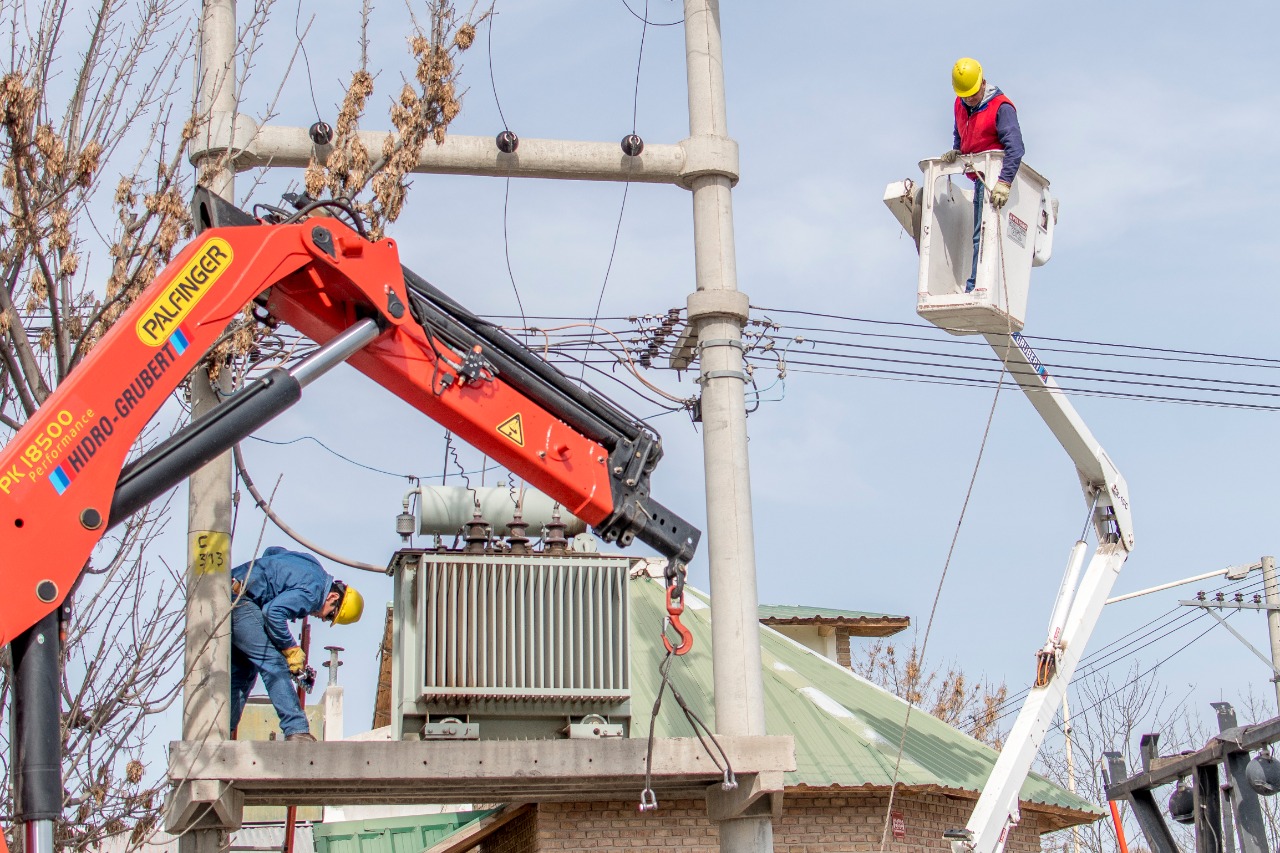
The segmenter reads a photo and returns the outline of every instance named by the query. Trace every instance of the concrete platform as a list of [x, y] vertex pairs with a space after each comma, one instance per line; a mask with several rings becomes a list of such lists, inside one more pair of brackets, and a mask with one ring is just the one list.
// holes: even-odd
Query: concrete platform
[[[266, 742], [171, 742], [169, 774], [179, 796], [198, 790], [228, 792], [244, 805], [319, 805], [532, 802], [638, 799], [644, 786], [646, 740], [619, 738], [605, 740], [337, 742], [302, 743]], [[660, 801], [680, 796], [704, 797], [723, 777], [697, 738], [655, 739], [651, 781]], [[783, 772], [795, 769], [794, 741], [790, 736], [718, 737], [742, 788], [760, 793], [781, 791]]]

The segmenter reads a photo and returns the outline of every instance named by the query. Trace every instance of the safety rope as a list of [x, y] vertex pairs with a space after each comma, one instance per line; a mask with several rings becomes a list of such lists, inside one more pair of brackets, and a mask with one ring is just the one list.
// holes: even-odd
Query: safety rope
[[[1005, 357], [1001, 357], [1001, 372], [998, 379], [978, 452], [950, 545], [936, 589], [918, 657], [919, 662], [923, 662], [928, 642], [944, 584], [954, 553], [984, 455], [998, 401], [1008, 369], [1007, 356], [1013, 340], [1012, 317], [1008, 309], [1009, 305], [1001, 221], [998, 214], [996, 219], [997, 243], [1000, 260], [1001, 281], [1007, 324], [1006, 348]], [[896, 756], [880, 846], [881, 853], [885, 852], [892, 821], [892, 812], [911, 714], [914, 706], [908, 702]], [[988, 200], [991, 194], [982, 173], [974, 172], [987, 192]]]
[[[686, 717], [705, 751], [722, 775], [721, 789], [727, 791], [737, 788], [737, 781], [728, 756], [709, 727], [688, 704], [670, 679], [670, 666], [678, 653], [669, 650], [658, 668], [662, 676], [651, 715], [646, 747], [645, 778], [638, 808], [642, 812], [656, 809], [658, 805], [655, 791], [652, 786], [652, 754], [657, 720], [665, 692], [669, 690]], [[715, 748], [714, 753], [708, 743], [708, 738]]]

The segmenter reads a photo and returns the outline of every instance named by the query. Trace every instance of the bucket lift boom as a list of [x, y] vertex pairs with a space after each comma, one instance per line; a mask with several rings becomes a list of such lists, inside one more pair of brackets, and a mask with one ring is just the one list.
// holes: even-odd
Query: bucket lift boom
[[1057, 206], [1048, 191], [1048, 181], [1024, 163], [1014, 181], [1008, 203], [1000, 211], [985, 203], [978, 226], [976, 277], [973, 292], [965, 292], [965, 281], [974, 269], [973, 183], [964, 173], [995, 176], [1000, 171], [1000, 151], [964, 156], [951, 165], [936, 159], [922, 161], [923, 185], [909, 179], [888, 185], [884, 202], [916, 242], [920, 253], [917, 313], [955, 335], [982, 334], [1075, 465], [1098, 542], [1085, 568], [1088, 546], [1084, 535], [1072, 546], [1044, 644], [1037, 652], [1035, 683], [1023, 704], [965, 829], [946, 831], [954, 853], [1002, 853], [1010, 832], [1019, 820], [1018, 795], [1114, 583], [1135, 542], [1127, 482], [1022, 335], [1031, 268], [1049, 261]]

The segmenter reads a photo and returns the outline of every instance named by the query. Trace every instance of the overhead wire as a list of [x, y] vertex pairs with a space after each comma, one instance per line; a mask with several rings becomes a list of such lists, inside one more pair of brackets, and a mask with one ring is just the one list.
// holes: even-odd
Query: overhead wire
[[[624, 187], [609, 257], [591, 323], [597, 324], [612, 268], [616, 255], [622, 224], [624, 218], [631, 181], [628, 173]], [[641, 18], [642, 26], [636, 68], [633, 96], [632, 135], [636, 134], [638, 115], [638, 98], [645, 41], [649, 24], [647, 17], [648, 11], [648, 0], [645, 0], [645, 15]], [[635, 14], [628, 4], [627, 9]]]
[[[803, 336], [814, 345], [788, 361], [788, 369], [800, 374], [971, 387], [989, 387], [997, 369], [986, 355], [945, 352], [949, 349], [977, 346], [986, 348], [984, 342], [811, 326], [786, 325], [770, 321], [752, 321], [756, 345], [747, 347], [747, 362], [773, 369], [771, 350], [782, 338], [793, 339], [798, 331], [826, 333], [829, 337]], [[1062, 391], [1079, 396], [1264, 412], [1280, 409], [1280, 384], [1237, 374], [1225, 376], [1094, 366], [1077, 359], [1066, 365], [1045, 361], [1046, 369], [1063, 382]], [[1227, 360], [1149, 354], [1154, 349], [1178, 353], [1197, 353], [1186, 349], [1143, 347], [1147, 354], [1116, 350], [1117, 345], [1091, 341], [1105, 351], [1061, 350], [1081, 356], [1114, 360], [1167, 361], [1223, 369], [1271, 368], [1269, 361], [1251, 356], [1202, 353]], [[673, 342], [654, 337], [655, 330], [644, 326], [644, 318], [633, 316], [609, 321], [612, 325], [629, 324], [615, 333], [640, 348], [649, 340], [655, 354], [668, 351]], [[876, 343], [858, 343], [838, 338], [928, 342], [930, 347], [893, 346]], [[556, 343], [562, 349], [574, 348], [580, 339], [565, 337]], [[917, 324], [849, 318], [861, 322], [921, 327]], [[1031, 338], [1042, 356], [1055, 348], [1040, 346], [1040, 338]], [[555, 316], [556, 320], [580, 319]]]
[[[502, 226], [505, 264], [523, 324], [527, 325], [527, 321], [523, 321], [525, 314], [522, 301], [514, 275], [511, 261], [509, 231], [509, 209], [511, 177], [507, 176], [505, 180], [503, 205]], [[496, 0], [491, 6], [489, 10], [487, 36], [489, 77], [496, 107], [505, 132], [510, 130], [503, 111], [497, 89], [493, 63], [493, 50], [492, 39], [494, 23], [496, 19]]]
[[643, 22], [648, 26], [659, 27], [665, 27], [676, 26], [684, 23], [685, 18], [683, 17], [676, 21], [672, 22], [655, 22], [648, 19], [648, 4], [646, 1], [646, 7], [643, 15], [635, 11], [626, 0], [620, 0], [623, 4], [632, 15]]
[[[1204, 612], [1175, 608], [1178, 613], [1169, 620], [1169, 613], [1159, 617], [1131, 632], [1126, 637], [1161, 620], [1166, 621], [1112, 651], [1109, 646], [1098, 650], [1085, 658], [1077, 667], [1077, 671], [1073, 675], [1073, 683], [1096, 677], [1103, 670], [1130, 657], [1160, 641], [1191, 626], [1207, 616]], [[993, 721], [998, 721], [1014, 713], [1021, 702], [1030, 692], [1031, 687], [1026, 687], [1008, 698], [999, 706], [999, 712]], [[1155, 636], [1151, 636], [1161, 629], [1165, 632]]]
[[[753, 321], [753, 325], [766, 326], [782, 332], [823, 332], [849, 336], [927, 342], [959, 348], [984, 346], [985, 342], [952, 337], [929, 325], [915, 324], [857, 318], [853, 322], [868, 324], [902, 325], [933, 333], [918, 335], [863, 331], [773, 322], [769, 319]], [[1171, 355], [1150, 355], [1133, 352], [1118, 352], [1047, 346], [1041, 342], [1059, 340], [1023, 334], [1024, 339], [1035, 344], [1038, 353], [1046, 352], [1118, 358], [1140, 361], [1156, 361], [1213, 365], [1213, 366], [1276, 369], [1277, 365], [1271, 364], [1259, 357], [1243, 355], [1224, 355], [1214, 358], [1190, 358]], [[1124, 348], [1132, 345], [1096, 342], [1092, 346]], [[1225, 361], [1221, 359], [1239, 359], [1239, 361]]]
[[[1073, 684], [1096, 676], [1102, 671], [1170, 636], [1186, 629], [1209, 616], [1201, 609], [1191, 609], [1178, 605], [1140, 625], [1085, 656], [1078, 664], [1072, 679]], [[997, 722], [1015, 713], [1023, 699], [1030, 693], [1031, 687], [1027, 687], [1009, 696], [998, 707], [999, 713], [990, 722]], [[1230, 590], [1229, 594], [1249, 596], [1261, 589], [1263, 582], [1243, 579], [1247, 585]], [[1206, 594], [1211, 595], [1225, 590], [1242, 581], [1230, 581], [1216, 588], [1208, 590]]]
[[[1154, 374], [1074, 365], [1070, 368], [1086, 373], [1059, 373], [1059, 366], [1049, 363], [1046, 368], [1063, 382], [1060, 386], [1063, 392], [1085, 397], [1265, 412], [1280, 410], [1280, 387], [1272, 384], [1210, 377], [1186, 377], [1203, 384], [1197, 385], [1160, 381], [1163, 377], [1178, 378], [1168, 374]], [[994, 366], [973, 366], [869, 356], [853, 356], [816, 350], [787, 359], [787, 369], [792, 373], [855, 379], [875, 379], [961, 387], [992, 387], [992, 375], [1000, 370]], [[565, 338], [552, 345], [560, 350], [591, 346], [590, 339]], [[769, 355], [767, 347], [757, 351], [747, 350], [747, 362]], [[661, 351], [670, 350], [671, 341], [659, 345]], [[853, 360], [869, 362], [865, 364], [841, 363]], [[1111, 375], [1094, 377], [1089, 371]], [[1146, 393], [1147, 389], [1170, 393]], [[763, 365], [771, 368], [776, 365], [767, 361]], [[898, 367], [876, 367], [876, 363]], [[977, 360], [969, 355], [958, 357]], [[833, 360], [822, 360], [824, 355]]]
[[[1178, 374], [1156, 373], [1089, 366], [1087, 365], [1054, 363], [1045, 366], [1055, 368], [1055, 377], [1064, 378], [1063, 370], [1076, 370], [1127, 376], [1144, 379], [1163, 379], [1215, 383], [1233, 386], [1242, 386], [1280, 390], [1280, 383], [1257, 382]], [[841, 348], [938, 357], [955, 360], [990, 362], [990, 357], [983, 355], [958, 355], [940, 352], [900, 347], [894, 347], [836, 341], [806, 336], [805, 341], [814, 344], [814, 354], [843, 358], [858, 358], [858, 356], [848, 356], [816, 349], [819, 345]], [[908, 362], [902, 363], [923, 364], [941, 367], [945, 362]], [[1280, 396], [1279, 393], [1266, 396]], [[1082, 378], [1071, 376], [1065, 378]]]
[[[1107, 343], [1089, 340], [1038, 335], [1034, 340], [1094, 346], [1104, 346], [1139, 351], [1221, 358], [1246, 359], [1264, 366], [1280, 368], [1280, 359], [1265, 357], [1243, 356], [1183, 349], [1119, 343]], [[752, 305], [751, 309], [767, 313], [820, 317], [848, 322], [936, 330], [932, 324], [901, 321], [880, 320], [797, 309], [769, 308]]]
[[[548, 363], [556, 363], [580, 365], [584, 375], [588, 368], [620, 385], [627, 390], [649, 403], [671, 411], [681, 411], [685, 406], [671, 406], [658, 399], [648, 396], [634, 386], [625, 382], [613, 372], [604, 370], [597, 364], [585, 359], [576, 358], [568, 355], [560, 354], [562, 356]], [[618, 362], [615, 360], [600, 363], [617, 366]]]
[[[793, 360], [792, 365], [801, 365], [789, 369], [794, 373], [835, 376], [849, 378], [881, 379], [891, 381], [906, 381], [962, 387], [990, 387], [992, 381], [978, 377], [954, 377], [936, 374], [865, 367], [827, 369], [806, 369], [810, 367], [833, 367], [825, 364], [811, 365]], [[1060, 386], [1063, 392], [1082, 396], [1148, 402], [1192, 405], [1213, 408], [1236, 409], [1268, 412], [1280, 410], [1280, 405], [1276, 405], [1153, 394]]]
[[[946, 577], [955, 552], [966, 513], [976, 485], [977, 478], [991, 432], [998, 401], [1004, 385], [1005, 371], [1002, 371], [996, 386], [968, 486], [961, 506], [956, 525], [938, 581], [920, 648], [919, 658], [924, 658], [943, 590]], [[882, 852], [886, 849], [893, 813], [893, 806], [902, 760], [904, 756], [913, 704], [908, 702], [904, 716], [884, 818], [880, 848]], [[1004, 301], [1008, 302], [1007, 285], [1007, 274], [1004, 268], [1004, 260], [1002, 252], [1000, 258], [1001, 284], [1006, 288]], [[1003, 245], [999, 235], [1000, 221], [997, 216], [997, 245]], [[1001, 363], [1007, 369], [1008, 361], [1007, 352]], [[914, 686], [915, 678], [910, 679]]]
[[[543, 334], [549, 340], [549, 333], [559, 331], [586, 326], [592, 329], [593, 333], [598, 330], [611, 337], [622, 347], [623, 355], [615, 355], [603, 344], [598, 343], [592, 338], [585, 342], [587, 347], [596, 346], [615, 356], [616, 363], [624, 365], [631, 374], [647, 388], [651, 391], [670, 401], [685, 405], [687, 401], [662, 389], [641, 376], [622, 339], [614, 332], [597, 324], [583, 324], [576, 323], [547, 329], [532, 327], [521, 330]], [[511, 330], [504, 326], [504, 330]], [[587, 363], [584, 359], [583, 364]]]
[[[287, 446], [306, 441], [312, 442], [335, 457], [355, 466], [372, 472], [410, 481], [418, 481], [428, 479], [427, 475], [391, 471], [364, 463], [350, 457], [332, 448], [314, 436], [306, 435], [286, 440], [276, 440], [264, 438], [256, 435], [252, 435], [247, 437], [253, 441], [276, 446]], [[464, 472], [470, 474], [479, 474], [479, 470]], [[501, 466], [489, 466], [495, 470]]]
[[[1275, 404], [1251, 398], [1258, 396], [1279, 398], [1278, 394], [1190, 387], [1148, 382], [1132, 382], [1136, 388], [1167, 389], [1171, 392], [1179, 391], [1241, 395], [1244, 399], [1214, 399], [1201, 396], [1184, 396], [1177, 393], [1148, 393], [1122, 388], [1101, 388], [1059, 383], [1060, 391], [1081, 396], [1265, 411], [1280, 410], [1280, 399]], [[873, 367], [861, 365], [842, 365], [797, 358], [790, 361], [795, 372], [856, 378], [877, 378], [893, 380], [916, 378], [936, 380], [935, 384], [989, 387], [994, 380], [981, 374], [999, 373], [999, 368], [972, 368], [979, 375], [955, 376], [939, 373]], [[883, 363], [911, 366], [930, 366], [903, 360], [881, 359]], [[1049, 370], [1055, 377], [1079, 381], [1077, 377], [1061, 377]], [[1119, 380], [1095, 379], [1101, 383], [1113, 383]], [[949, 369], [944, 365], [936, 365], [937, 369]]]
[[[1074, 715], [1078, 718], [1099, 707], [1106, 701], [1153, 672], [1173, 658], [1193, 645], [1214, 629], [1218, 623], [1215, 622], [1195, 637], [1156, 663], [1136, 675], [1112, 691], [1088, 706], [1074, 710]], [[1061, 726], [1055, 726], [1061, 732]]]
[[342, 556], [328, 550], [301, 535], [290, 526], [276, 513], [271, 504], [260, 494], [247, 470], [239, 444], [233, 445], [233, 456], [238, 474], [258, 507], [281, 531], [303, 547], [332, 561], [349, 567], [385, 575], [387, 571], [386, 567], [374, 565]]
[[[301, 4], [302, 0], [298, 0], [295, 11], [295, 36], [302, 53], [304, 60], [310, 95], [315, 113], [317, 122], [323, 121], [317, 102], [312, 72], [309, 60], [309, 55], [305, 45], [304, 33], [299, 30], [301, 15]], [[309, 32], [311, 26], [314, 21], [314, 14], [306, 26], [306, 32]]]

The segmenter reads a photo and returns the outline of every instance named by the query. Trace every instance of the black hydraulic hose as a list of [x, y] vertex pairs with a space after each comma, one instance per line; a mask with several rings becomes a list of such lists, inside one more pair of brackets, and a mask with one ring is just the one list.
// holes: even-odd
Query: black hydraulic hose
[[[573, 428], [612, 451], [622, 438], [637, 444], [661, 444], [655, 430], [601, 395], [587, 391], [496, 326], [478, 317], [416, 273], [402, 266], [414, 316], [463, 355], [479, 342], [488, 344], [486, 356], [513, 385]], [[199, 228], [258, 225], [254, 217], [204, 188], [196, 190], [193, 202], [194, 218]]]
[[[411, 270], [402, 267], [406, 284], [421, 321], [431, 322], [443, 336], [469, 348], [472, 337], [489, 344], [490, 351], [485, 354], [512, 384], [544, 406], [552, 413], [591, 438], [612, 449], [620, 438], [636, 441], [642, 437], [656, 438], [656, 433], [638, 419], [621, 410], [617, 405], [580, 387], [556, 368], [539, 358], [528, 348], [492, 324], [476, 316]], [[457, 340], [460, 330], [464, 336]]]

